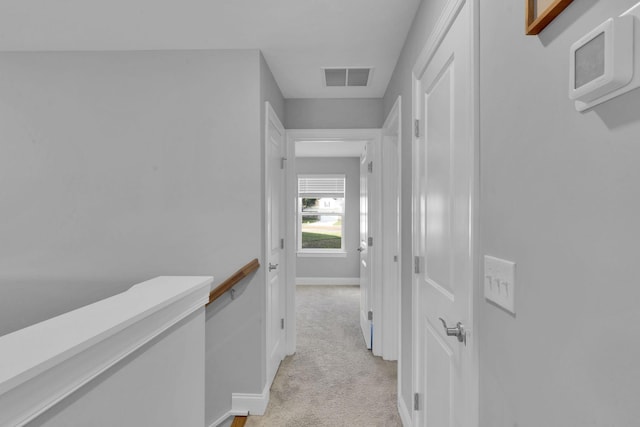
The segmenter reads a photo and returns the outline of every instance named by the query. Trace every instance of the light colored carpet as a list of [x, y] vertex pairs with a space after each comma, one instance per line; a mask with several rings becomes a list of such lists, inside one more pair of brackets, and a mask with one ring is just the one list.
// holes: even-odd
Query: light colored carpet
[[374, 356], [366, 349], [359, 323], [359, 286], [298, 286], [296, 291], [297, 331], [297, 352], [283, 361], [272, 385], [269, 404], [264, 416], [249, 416], [246, 426], [289, 427], [318, 426], [379, 426], [383, 427], [402, 426], [397, 410], [397, 364]]

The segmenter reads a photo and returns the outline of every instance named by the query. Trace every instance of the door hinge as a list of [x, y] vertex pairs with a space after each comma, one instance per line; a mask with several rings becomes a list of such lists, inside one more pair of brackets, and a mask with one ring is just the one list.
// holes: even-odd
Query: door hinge
[[281, 157], [281, 169], [284, 169], [285, 167], [285, 163], [287, 159], [286, 157]]
[[281, 329], [284, 330], [285, 328], [285, 319], [283, 318], [281, 318]]
[[414, 393], [414, 411], [418, 411], [419, 409], [419, 393]]
[[368, 237], [368, 246], [371, 247], [373, 246], [373, 237]]
[[284, 249], [285, 245], [285, 241], [284, 238], [281, 238], [280, 241], [280, 249]]
[[420, 273], [420, 258], [419, 256], [415, 256], [414, 259], [414, 273], [416, 274]]
[[415, 137], [419, 137], [420, 135], [420, 121], [417, 119], [415, 119], [414, 124], [414, 133]]
[[368, 320], [371, 321], [373, 320], [373, 311], [369, 310], [371, 311], [368, 311]]
[[370, 161], [368, 164], [368, 171], [369, 173], [373, 173], [373, 161]]

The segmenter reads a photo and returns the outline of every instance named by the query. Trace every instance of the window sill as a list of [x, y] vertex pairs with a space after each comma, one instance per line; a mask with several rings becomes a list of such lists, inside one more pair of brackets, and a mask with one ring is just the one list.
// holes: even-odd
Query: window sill
[[336, 257], [347, 258], [347, 251], [320, 251], [306, 250], [304, 251], [298, 251], [297, 254], [298, 257]]

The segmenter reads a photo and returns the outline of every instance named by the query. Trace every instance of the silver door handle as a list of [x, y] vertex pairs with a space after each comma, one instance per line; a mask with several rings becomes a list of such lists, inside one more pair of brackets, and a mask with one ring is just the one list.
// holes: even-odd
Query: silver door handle
[[457, 323], [456, 327], [450, 329], [443, 318], [439, 318], [443, 325], [447, 336], [456, 336], [459, 342], [463, 342], [466, 347], [466, 332], [464, 328], [464, 325], [460, 322]]
[[358, 247], [357, 250], [358, 252], [362, 252], [364, 249], [362, 247]]
[[273, 270], [277, 269], [278, 265], [279, 264], [273, 264], [269, 263], [268, 268], [268, 270], [269, 272]]

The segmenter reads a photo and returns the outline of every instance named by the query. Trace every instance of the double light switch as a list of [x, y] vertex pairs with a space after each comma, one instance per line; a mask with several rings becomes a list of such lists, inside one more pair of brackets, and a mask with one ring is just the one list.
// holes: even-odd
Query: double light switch
[[493, 302], [511, 313], [515, 314], [515, 263], [513, 262], [486, 255], [484, 257], [484, 292], [485, 298]]

